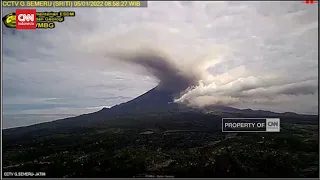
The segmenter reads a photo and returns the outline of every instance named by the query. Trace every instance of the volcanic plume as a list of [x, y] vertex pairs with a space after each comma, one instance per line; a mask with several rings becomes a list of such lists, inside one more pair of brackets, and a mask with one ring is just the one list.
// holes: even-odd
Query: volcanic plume
[[[179, 42], [178, 38], [173, 36], [161, 35], [160, 31], [136, 30], [119, 35], [113, 33], [111, 37], [99, 36], [98, 41], [85, 41], [86, 48], [92, 55], [96, 55], [108, 61], [114, 61], [141, 67], [140, 74], [151, 75], [159, 81], [158, 86], [154, 89], [164, 92], [171, 97], [170, 102], [180, 103], [195, 107], [202, 107], [215, 104], [232, 106], [237, 107], [255, 107], [263, 109], [271, 105], [276, 108], [278, 106], [284, 107], [302, 96], [307, 97], [311, 97], [317, 92], [317, 83], [315, 78], [297, 78], [292, 80], [274, 73], [268, 74], [255, 69], [249, 69], [244, 65], [234, 66], [225, 72], [220, 72], [216, 73], [209, 70], [216, 68], [220, 65], [228, 65], [228, 59], [233, 58], [237, 58], [230, 47], [226, 45], [213, 45], [203, 44], [201, 49], [182, 49], [187, 47], [193, 47], [192, 44], [180, 45], [183, 48], [175, 47], [174, 42]], [[170, 43], [167, 42], [170, 38]], [[151, 99], [156, 97], [149, 97]]]

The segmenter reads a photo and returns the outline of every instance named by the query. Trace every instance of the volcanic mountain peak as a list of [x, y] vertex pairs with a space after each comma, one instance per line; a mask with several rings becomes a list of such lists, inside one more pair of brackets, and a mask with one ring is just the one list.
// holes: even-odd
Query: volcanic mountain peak
[[171, 88], [169, 89], [165, 89], [158, 86], [137, 97], [129, 101], [112, 107], [108, 109], [104, 109], [107, 111], [122, 113], [139, 113], [143, 111], [145, 112], [152, 111], [160, 111], [177, 108], [178, 107], [182, 107], [184, 106], [173, 103], [174, 99], [180, 95], [180, 91], [176, 89]]
[[[22, 133], [40, 132], [47, 133], [59, 131], [63, 132], [72, 131], [76, 129], [92, 127], [119, 126], [146, 126], [147, 123], [152, 124], [156, 120], [156, 124], [166, 123], [170, 122], [174, 124], [178, 121], [172, 120], [172, 118], [179, 119], [180, 123], [203, 124], [208, 124], [212, 125], [217, 124], [210, 121], [219, 119], [218, 122], [224, 117], [269, 117], [286, 118], [291, 120], [302, 119], [305, 121], [313, 122], [318, 120], [318, 116], [306, 115], [301, 115], [293, 113], [276, 113], [268, 111], [252, 110], [247, 109], [243, 110], [220, 105], [213, 105], [198, 109], [192, 108], [181, 104], [173, 103], [174, 99], [180, 95], [180, 90], [173, 88], [165, 89], [158, 86], [127, 102], [116, 105], [110, 108], [104, 108], [99, 111], [74, 117], [62, 119], [50, 122], [46, 122], [25, 127], [6, 129], [4, 132], [8, 135], [18, 135]], [[174, 126], [179, 126], [182, 124], [179, 124]]]

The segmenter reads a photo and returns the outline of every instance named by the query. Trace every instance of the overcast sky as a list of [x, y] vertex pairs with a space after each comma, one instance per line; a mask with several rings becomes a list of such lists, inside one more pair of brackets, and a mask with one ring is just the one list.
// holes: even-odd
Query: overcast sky
[[[317, 114], [318, 106], [317, 86], [318, 82], [318, 5], [307, 5], [298, 1], [294, 2], [149, 2], [149, 8], [89, 8], [73, 9], [76, 13], [76, 17], [66, 18], [65, 22], [56, 24], [56, 28], [51, 30], [17, 31], [3, 27], [3, 128], [28, 125], [40, 122], [48, 121], [95, 111], [127, 101], [147, 91], [157, 85], [157, 79], [126, 64], [103, 60], [106, 56], [88, 51], [91, 40], [100, 40], [101, 46], [95, 43], [94, 50], [97, 46], [104, 47], [113, 35], [121, 33], [126, 34], [132, 38], [146, 40], [165, 47], [172, 56], [189, 57], [202, 57], [206, 53], [210, 54], [213, 47], [226, 47], [230, 50], [224, 58], [223, 63], [209, 69], [210, 73], [226, 78], [226, 74], [234, 75], [233, 79], [239, 84], [243, 83], [242, 75], [246, 82], [262, 85], [264, 89], [252, 89], [257, 100], [244, 103], [237, 103], [239, 108], [263, 109], [279, 112], [293, 111], [300, 113], [308, 113]], [[202, 102], [204, 98], [214, 101], [220, 91], [227, 87], [232, 89], [236, 86], [221, 86], [212, 91], [212, 86], [199, 85], [194, 91], [189, 93], [185, 98], [195, 95], [200, 97], [193, 102]], [[229, 92], [221, 97], [234, 97], [243, 102], [241, 98], [245, 96], [251, 96], [252, 91], [246, 93], [244, 87], [240, 87], [242, 93]], [[275, 96], [277, 92], [277, 97], [270, 101], [257, 96]], [[16, 11], [6, 7], [4, 14]], [[262, 75], [269, 78], [261, 82]], [[178, 61], [183, 64], [183, 58]], [[255, 83], [258, 78], [260, 83]]]

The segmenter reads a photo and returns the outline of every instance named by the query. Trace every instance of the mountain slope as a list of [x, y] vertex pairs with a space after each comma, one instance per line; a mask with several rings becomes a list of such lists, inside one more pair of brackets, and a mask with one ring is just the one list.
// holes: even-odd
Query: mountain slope
[[108, 108], [104, 108], [99, 111], [74, 117], [23, 127], [8, 129], [3, 131], [4, 135], [13, 135], [29, 133], [36, 131], [43, 131], [43, 133], [58, 132], [71, 132], [75, 130], [91, 128], [100, 128], [106, 126], [125, 126], [129, 127], [138, 126], [148, 127], [148, 125], [152, 126], [155, 124], [171, 124], [169, 126], [179, 127], [194, 126], [194, 128], [196, 123], [199, 127], [216, 125], [221, 122], [221, 118], [226, 117], [276, 117], [296, 122], [309, 122], [318, 123], [318, 116], [312, 115], [300, 115], [293, 113], [276, 113], [268, 111], [256, 111], [249, 109], [242, 110], [226, 106], [214, 105], [201, 109], [195, 109], [179, 104], [173, 103], [174, 98], [179, 95], [180, 89], [165, 89], [156, 87], [130, 101]]

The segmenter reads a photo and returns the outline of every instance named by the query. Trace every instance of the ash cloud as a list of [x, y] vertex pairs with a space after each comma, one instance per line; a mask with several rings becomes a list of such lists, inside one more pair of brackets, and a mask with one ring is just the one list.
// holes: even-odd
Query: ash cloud
[[[248, 3], [240, 7], [223, 3], [203, 5], [198, 4], [190, 5], [200, 9], [207, 7], [207, 11], [197, 10], [197, 17], [186, 16], [179, 25], [173, 19], [169, 24], [153, 23], [142, 23], [137, 26], [131, 26], [120, 32], [109, 30], [107, 34], [104, 30], [84, 39], [85, 49], [99, 57], [104, 57], [107, 62], [113, 60], [141, 68], [137, 73], [154, 76], [159, 82], [158, 88], [169, 89], [179, 93], [173, 101], [195, 107], [203, 107], [214, 104], [225, 105], [241, 108], [262, 109], [280, 112], [291, 111], [303, 113], [315, 113], [318, 106], [318, 92], [317, 57], [316, 44], [318, 23], [315, 18], [308, 18], [310, 13], [317, 12], [309, 9], [295, 10], [291, 13], [287, 12], [294, 3], [287, 3], [280, 7], [275, 14], [264, 14], [259, 3]], [[229, 16], [219, 16], [219, 10], [222, 6], [228, 10], [240, 11]], [[248, 16], [250, 20], [244, 21], [242, 16]], [[258, 23], [264, 22], [258, 26], [253, 26], [252, 22]], [[302, 18], [307, 25], [301, 25]], [[189, 20], [193, 20], [194, 25], [190, 25]], [[189, 13], [189, 9], [180, 13]], [[211, 12], [210, 8], [218, 8]], [[212, 16], [216, 18], [212, 23]], [[184, 8], [183, 4], [180, 8]]]
[[[113, 36], [100, 37], [97, 39], [86, 40], [81, 49], [87, 49], [88, 52], [95, 57], [103, 57], [106, 62], [110, 62], [123, 63], [132, 67], [139, 67], [138, 74], [151, 75], [159, 81], [157, 89], [169, 91], [175, 95], [183, 93], [188, 91], [190, 88], [198, 86], [200, 81], [206, 81], [208, 74], [208, 72], [204, 70], [220, 61], [218, 54], [226, 52], [226, 47], [217, 45], [212, 45], [204, 48], [206, 51], [195, 53], [182, 53], [187, 50], [176, 51], [176, 48], [170, 48], [176, 44], [167, 44], [166, 42], [160, 43], [156, 37], [164, 37], [171, 38], [169, 34], [158, 32], [163, 27], [151, 26], [143, 30], [137, 29], [124, 33], [114, 33]], [[173, 39], [178, 37], [172, 37]], [[153, 35], [150, 39], [149, 37]]]
[[124, 52], [126, 51], [118, 52], [108, 52], [106, 56], [110, 57], [129, 63], [141, 66], [149, 73], [159, 80], [158, 88], [160, 89], [174, 91], [177, 93], [180, 91], [186, 90], [188, 88], [197, 85], [199, 80], [201, 76], [200, 72], [192, 71], [189, 67], [189, 71], [180, 66], [173, 61], [169, 56], [162, 52], [146, 48], [139, 51], [133, 52]]
[[[123, 35], [119, 35], [110, 39], [98, 42], [90, 42], [91, 52], [101, 55], [106, 59], [141, 67], [139, 73], [154, 76], [159, 82], [157, 88], [163, 90], [168, 90], [176, 95], [174, 102], [183, 104], [194, 107], [200, 108], [212, 105], [226, 105], [241, 108], [260, 108], [270, 110], [264, 106], [271, 106], [276, 107], [281, 110], [286, 111], [286, 103], [290, 104], [303, 96], [317, 96], [318, 85], [316, 77], [304, 79], [299, 77], [290, 78], [274, 72], [270, 73], [263, 72], [258, 69], [250, 69], [244, 65], [237, 66], [224, 72], [213, 72], [209, 70], [217, 68], [224, 64], [228, 64], [227, 56], [237, 58], [233, 51], [225, 46], [219, 45], [213, 46], [209, 48], [204, 46], [205, 51], [197, 52], [180, 51], [178, 54], [162, 47], [170, 47], [170, 44], [155, 45], [152, 41], [140, 41], [147, 37], [130, 32]], [[129, 38], [131, 34], [135, 34], [135, 38]], [[281, 105], [281, 108], [276, 106]], [[294, 111], [295, 109], [288, 110]]]

